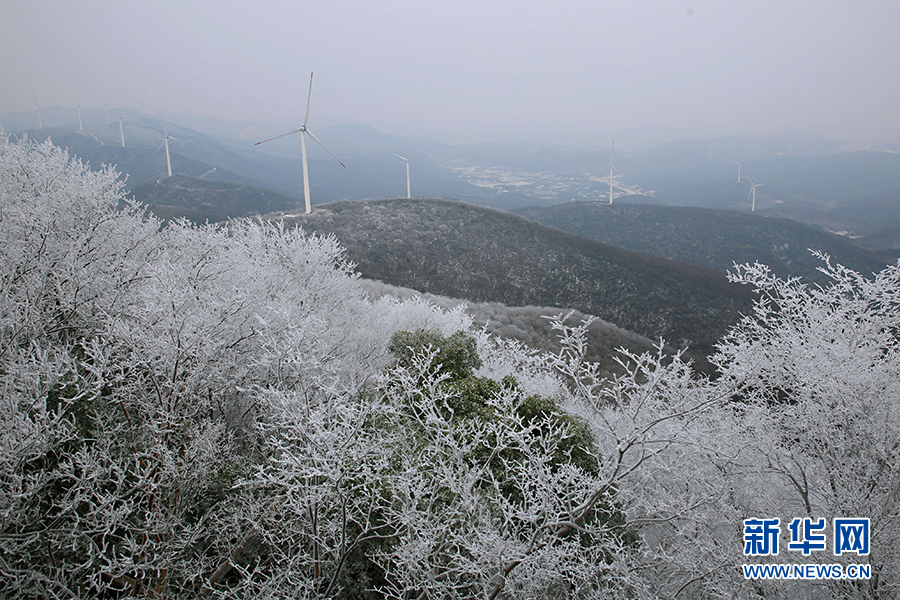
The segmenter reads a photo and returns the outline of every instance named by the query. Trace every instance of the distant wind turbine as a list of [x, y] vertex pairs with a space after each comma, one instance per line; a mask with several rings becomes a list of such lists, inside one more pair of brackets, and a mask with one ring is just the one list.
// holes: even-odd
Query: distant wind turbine
[[[158, 115], [162, 125], [164, 132], [164, 138], [163, 142], [160, 147], [161, 149], [164, 144], [165, 146], [167, 163], [168, 171], [168, 177], [172, 177], [172, 171], [169, 151], [169, 147], [168, 140], [171, 139], [178, 141], [178, 138], [173, 137], [168, 134], [163, 121], [160, 114], [158, 110], [157, 111]], [[157, 152], [160, 150], [158, 148]]]
[[[107, 102], [103, 106], [108, 108], [108, 110], [116, 113], [119, 123], [120, 135], [120, 139], [122, 147], [125, 147], [124, 139], [124, 135], [122, 123], [122, 117], [118, 111], [118, 110], [114, 108]], [[108, 111], [104, 110], [104, 115], [107, 115]], [[107, 123], [108, 125], [108, 118]]]
[[741, 167], [742, 163], [747, 159], [745, 158], [740, 161], [732, 161], [736, 164], [738, 164], [738, 179], [737, 179], [739, 183], [742, 182], [741, 173]]
[[614, 142], [613, 140], [611, 149], [610, 162], [608, 167], [610, 171], [609, 176], [609, 204], [611, 205], [613, 202], [613, 172], [614, 170], [620, 174], [622, 172], [615, 168], [612, 163], [613, 159], [614, 146]]
[[37, 108], [37, 112], [39, 129], [43, 129], [42, 119], [41, 114], [41, 108], [39, 104], [37, 103], [36, 96], [33, 91], [33, 97], [35, 105]]
[[407, 198], [411, 198], [410, 177], [410, 170], [409, 161], [415, 154], [412, 155], [408, 158], [401, 156], [398, 154], [392, 152], [390, 153], [406, 162], [407, 189]]
[[307, 124], [309, 117], [313, 73], [311, 73], [307, 104], [306, 112], [303, 124], [300, 127], [261, 141], [254, 144], [257, 145], [282, 137], [297, 133], [301, 133], [301, 141], [302, 163], [304, 189], [305, 211], [307, 214], [311, 213], [310, 189], [309, 184], [306, 144], [306, 135], [308, 135], [324, 149], [344, 167], [346, 166], [307, 128]]
[[79, 100], [78, 96], [76, 92], [77, 109], [76, 107], [77, 112], [79, 125], [78, 132], [84, 132], [83, 127], [81, 113], [80, 98]]
[[752, 203], [751, 212], [755, 212], [756, 188], [767, 184], [762, 183], [760, 184], [754, 184], [748, 176], [748, 180], [750, 183], [752, 188], [750, 194], [748, 194], [748, 199], [752, 198]]
[[122, 147], [125, 147], [123, 128], [123, 124], [122, 123], [123, 117], [117, 113], [119, 112], [117, 111], [116, 110], [118, 119], [120, 132], [120, 138]]

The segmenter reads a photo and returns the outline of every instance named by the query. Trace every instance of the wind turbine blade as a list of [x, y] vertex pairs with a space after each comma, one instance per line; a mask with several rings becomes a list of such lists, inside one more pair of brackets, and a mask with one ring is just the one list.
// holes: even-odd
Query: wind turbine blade
[[393, 155], [403, 160], [408, 162], [409, 161], [411, 157], [409, 158], [403, 157], [398, 154], [391, 152]]
[[306, 126], [308, 121], [310, 109], [311, 94], [313, 78], [313, 74], [311, 71], [309, 90], [307, 103], [306, 112], [303, 124], [304, 128]]
[[158, 148], [155, 154], [158, 154], [160, 150], [161, 150], [163, 146], [166, 142], [165, 138]]
[[324, 149], [344, 167], [346, 167], [321, 141], [310, 131], [306, 128], [306, 133]]
[[751, 185], [751, 186], [755, 186], [754, 185], [752, 181], [748, 176], [747, 179]]
[[610, 166], [612, 166], [614, 150], [614, 144], [615, 142], [613, 140], [611, 148], [610, 162]]
[[257, 145], [292, 134], [303, 131], [302, 127], [297, 129], [294, 129], [289, 131], [261, 141], [254, 144]]
[[753, 189], [752, 188], [750, 193], [748, 193], [748, 195], [747, 200], [749, 201], [750, 200], [753, 193]]

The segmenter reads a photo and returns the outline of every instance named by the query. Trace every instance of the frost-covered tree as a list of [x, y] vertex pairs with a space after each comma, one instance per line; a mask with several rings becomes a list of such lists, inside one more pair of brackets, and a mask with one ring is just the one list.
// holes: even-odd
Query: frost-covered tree
[[[754, 286], [761, 293], [753, 314], [744, 318], [723, 341], [716, 360], [724, 373], [719, 385], [736, 390], [735, 402], [729, 405], [754, 444], [761, 472], [756, 481], [760, 493], [752, 497], [758, 514], [772, 513], [789, 522], [795, 518], [869, 518], [871, 522], [871, 553], [865, 560], [873, 567], [872, 579], [854, 588], [842, 583], [830, 584], [836, 594], [873, 598], [891, 598], [900, 594], [900, 429], [900, 264], [889, 266], [870, 278], [831, 262], [827, 256], [819, 255], [823, 262], [821, 270], [832, 282], [824, 287], [806, 285], [796, 279], [783, 280], [772, 276], [767, 267], [757, 264], [738, 267], [731, 279]], [[818, 557], [826, 563], [838, 560], [833, 556]]]
[[92, 171], [51, 144], [13, 143], [0, 140], [0, 381], [0, 591], [25, 597], [89, 597], [105, 589], [140, 595], [190, 595], [209, 587], [239, 545], [214, 546], [210, 523], [218, 523], [220, 504], [238, 492], [232, 489], [254, 462], [272, 455], [259, 421], [277, 422], [281, 417], [256, 404], [263, 390], [289, 389], [311, 399], [331, 384], [359, 390], [388, 362], [387, 343], [394, 330], [413, 327], [464, 328], [469, 325], [462, 311], [442, 312], [425, 303], [367, 299], [335, 240], [263, 223], [236, 222], [223, 227], [193, 227], [185, 223], [162, 225], [126, 200], [114, 170]]
[[[374, 389], [360, 396], [333, 387], [317, 401], [288, 390], [266, 395], [279, 419], [269, 430], [274, 455], [247, 484], [248, 500], [231, 536], [251, 528], [265, 547], [265, 557], [246, 567], [239, 589], [244, 594], [365, 597], [479, 597], [590, 596], [601, 590], [622, 590], [621, 559], [633, 545], [609, 490], [600, 480], [594, 438], [585, 421], [564, 411], [556, 400], [528, 394], [510, 375], [499, 381], [477, 375], [476, 338], [458, 330], [447, 337], [436, 331], [394, 334], [390, 346], [399, 360]], [[269, 573], [261, 567], [266, 560], [293, 567]]]
[[[129, 537], [125, 505], [141, 503], [129, 498], [126, 490], [150, 484], [148, 461], [130, 460], [140, 472], [129, 478], [113, 456], [121, 450], [110, 447], [128, 440], [129, 407], [99, 400], [104, 393], [118, 388], [118, 373], [102, 373], [102, 338], [109, 332], [107, 314], [127, 314], [131, 297], [145, 276], [144, 270], [156, 250], [156, 223], [143, 220], [135, 206], [117, 211], [122, 189], [111, 169], [92, 173], [51, 145], [10, 144], [4, 139], [0, 148], [0, 288], [0, 382], [4, 406], [0, 414], [2, 477], [0, 496], [2, 558], [0, 589], [60, 597], [83, 594], [122, 575], [99, 567], [109, 549], [108, 536]], [[136, 370], [123, 364], [120, 373]]]
[[[622, 457], [613, 466], [629, 471], [620, 479], [619, 498], [631, 524], [641, 533], [640, 579], [654, 595], [665, 597], [745, 596], [750, 597], [895, 598], [900, 591], [900, 542], [900, 265], [893, 265], [869, 278], [829, 262], [823, 255], [823, 272], [832, 279], [832, 285], [812, 288], [795, 279], [777, 279], [762, 265], [739, 266], [731, 279], [756, 287], [760, 295], [753, 312], [736, 325], [720, 344], [715, 360], [721, 375], [713, 381], [695, 378], [681, 361], [660, 355], [630, 356], [633, 366], [629, 375], [605, 382], [575, 360], [581, 354], [565, 355], [558, 368], [567, 375], [579, 397], [589, 400], [588, 415], [597, 430], [602, 455]], [[830, 550], [805, 556], [782, 552], [776, 562], [869, 562], [873, 578], [856, 583], [828, 580], [804, 583], [747, 581], [739, 568], [744, 561], [741, 524], [745, 518], [781, 518], [783, 550], [789, 541], [787, 526], [794, 518], [869, 518], [871, 522], [871, 555], [835, 557]], [[580, 328], [574, 328], [570, 347], [578, 348]]]
[[656, 352], [638, 355], [622, 351], [621, 365], [625, 373], [609, 380], [601, 375], [601, 365], [585, 361], [588, 322], [571, 326], [563, 316], [552, 319], [553, 328], [561, 335], [562, 351], [551, 359], [554, 369], [565, 379], [571, 392], [567, 406], [591, 422], [602, 459], [600, 471], [605, 490], [616, 490], [616, 500], [626, 516], [623, 525], [642, 540], [635, 550], [625, 559], [629, 596], [655, 598], [728, 595], [738, 571], [728, 572], [733, 556], [730, 548], [736, 541], [735, 513], [720, 501], [729, 482], [721, 470], [735, 460], [735, 449], [717, 433], [728, 427], [723, 406], [728, 396], [695, 373], [680, 356], [668, 356], [661, 342]]

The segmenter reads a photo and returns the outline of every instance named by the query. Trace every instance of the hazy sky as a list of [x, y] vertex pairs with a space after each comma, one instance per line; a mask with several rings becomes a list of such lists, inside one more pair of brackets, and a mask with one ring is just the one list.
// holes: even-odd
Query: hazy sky
[[688, 137], [757, 136], [796, 132], [877, 142], [900, 140], [900, 3], [895, 0], [665, 0], [572, 1], [557, 3], [529, 0], [243, 1], [192, 1], [0, 0], [0, 111], [34, 111], [33, 93], [41, 106], [89, 107], [137, 105], [146, 112], [197, 114], [248, 124], [298, 124], [302, 122], [310, 71], [316, 71], [309, 126], [313, 131], [339, 123], [364, 123], [389, 133], [459, 142], [519, 139], [606, 147], [613, 138], [622, 148]]

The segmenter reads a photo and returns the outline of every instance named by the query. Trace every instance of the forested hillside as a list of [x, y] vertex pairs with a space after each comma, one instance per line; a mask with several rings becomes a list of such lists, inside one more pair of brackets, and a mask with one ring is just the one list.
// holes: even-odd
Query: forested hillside
[[189, 177], [182, 175], [174, 175], [136, 186], [132, 191], [133, 197], [160, 219], [187, 218], [199, 224], [293, 209], [303, 203], [299, 201], [261, 188]]
[[[699, 375], [684, 361], [661, 350], [621, 356], [629, 367], [616, 377], [585, 358], [590, 320], [551, 319], [560, 350], [543, 353], [475, 329], [462, 309], [443, 310], [420, 298], [372, 298], [334, 237], [249, 219], [205, 227], [148, 218], [142, 206], [127, 203], [115, 171], [90, 171], [56, 147], [0, 139], [0, 598], [468, 599], [597, 598], [895, 598], [900, 592], [900, 338], [900, 263], [868, 278], [822, 261], [833, 283], [821, 288], [775, 277], [762, 265], [739, 267], [731, 279], [759, 291], [760, 301], [725, 334], [713, 359], [720, 373], [714, 380]], [[788, 549], [789, 524], [867, 519], [866, 549], [857, 533], [840, 552]], [[808, 563], [867, 576], [786, 582], [744, 577], [745, 564]], [[781, 520], [782, 554], [744, 551], [756, 544], [746, 522], [754, 519]]]
[[499, 302], [517, 307], [526, 305], [571, 307], [652, 339], [665, 338], [674, 346], [703, 354], [711, 353], [716, 340], [751, 307], [751, 290], [728, 283], [725, 274], [616, 248], [567, 234], [498, 210], [441, 199], [392, 199], [333, 203], [319, 207], [312, 214], [286, 218], [284, 222], [311, 231], [334, 234], [364, 277], [423, 291], [480, 302]]
[[800, 276], [809, 281], [825, 282], [827, 278], [817, 270], [822, 262], [813, 256], [810, 249], [826, 253], [839, 263], [864, 273], [880, 271], [890, 259], [885, 255], [861, 249], [842, 237], [788, 219], [772, 218], [734, 211], [682, 206], [586, 202], [577, 202], [548, 207], [532, 207], [515, 211], [525, 217], [579, 236], [634, 251], [688, 263], [723, 272], [738, 264], [760, 262], [765, 264], [781, 277]]
[[[470, 317], [474, 328], [483, 329], [492, 335], [525, 343], [529, 348], [555, 354], [561, 350], [560, 343], [552, 327], [552, 317], [568, 315], [570, 320], [577, 322], [591, 320], [586, 329], [585, 359], [597, 364], [604, 377], [623, 374], [633, 365], [628, 361], [622, 361], [622, 349], [638, 354], [656, 350], [658, 343], [595, 317], [574, 310], [555, 307], [525, 306], [510, 306], [495, 302], [472, 302], [388, 285], [377, 281], [364, 279], [363, 286], [375, 297], [389, 296], [400, 299], [420, 297], [447, 311], [462, 306]], [[715, 369], [705, 356], [689, 354], [694, 369], [707, 374], [715, 374]], [[667, 344], [663, 349], [670, 355], [676, 354], [679, 350]]]

